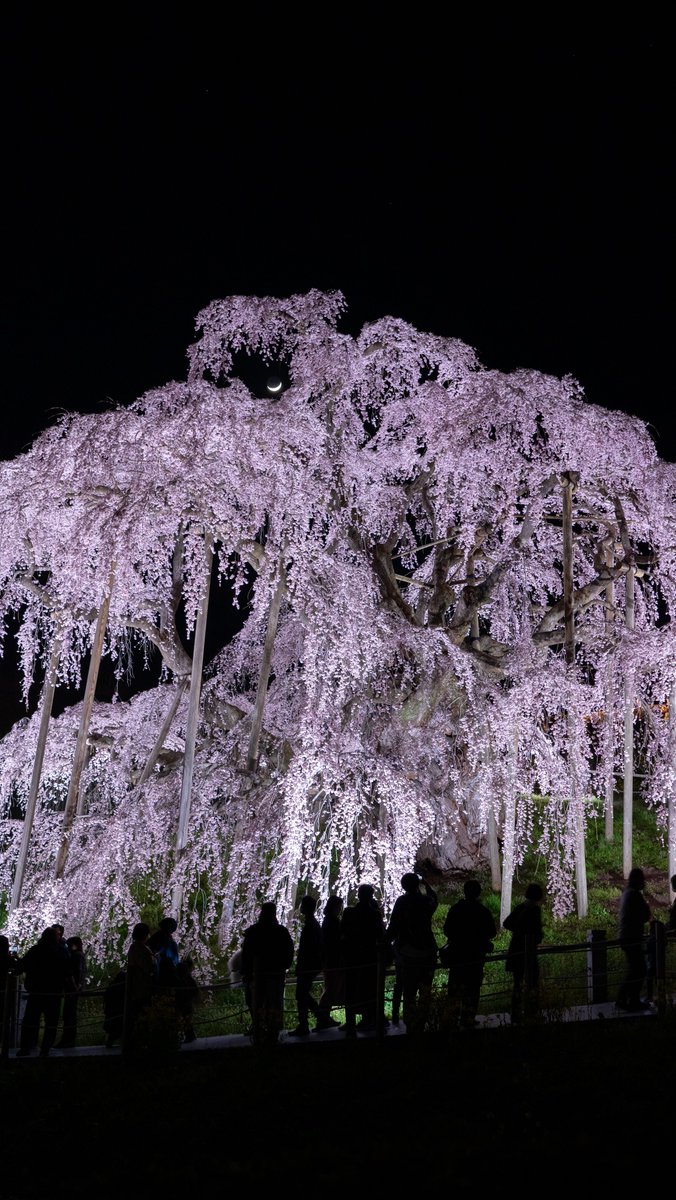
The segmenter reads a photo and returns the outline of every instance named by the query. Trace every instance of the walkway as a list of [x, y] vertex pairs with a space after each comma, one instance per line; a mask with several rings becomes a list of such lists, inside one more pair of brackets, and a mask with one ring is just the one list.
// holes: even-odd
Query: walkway
[[[551, 1025], [563, 1022], [587, 1022], [599, 1020], [649, 1018], [657, 1015], [657, 1009], [654, 1005], [640, 1013], [630, 1013], [619, 1010], [613, 1001], [575, 1007], [559, 1012], [552, 1018]], [[181, 1045], [180, 1053], [191, 1053], [206, 1050], [226, 1050], [252, 1048], [251, 1038], [247, 1035], [228, 1035], [196, 1038], [193, 1042]], [[279, 1045], [291, 1047], [312, 1044], [345, 1042], [345, 1034], [341, 1028], [332, 1028], [314, 1032], [305, 1038], [293, 1038], [287, 1030], [281, 1034]], [[62, 1050], [53, 1049], [50, 1053], [50, 1059], [98, 1056], [113, 1058], [121, 1055], [121, 1047], [117, 1045], [109, 1049], [102, 1045], [94, 1045]], [[505, 1012], [478, 1016], [475, 1028], [507, 1028], [511, 1025], [510, 1015]], [[397, 1026], [388, 1023], [383, 1034], [388, 1039], [406, 1036], [406, 1030], [403, 1023]], [[357, 1040], [376, 1038], [375, 1031], [357, 1032]], [[38, 1049], [20, 1061], [29, 1061], [40, 1058]], [[10, 1049], [8, 1057], [13, 1060], [16, 1056], [16, 1050]], [[459, 1031], [471, 1035], [471, 1031]]]

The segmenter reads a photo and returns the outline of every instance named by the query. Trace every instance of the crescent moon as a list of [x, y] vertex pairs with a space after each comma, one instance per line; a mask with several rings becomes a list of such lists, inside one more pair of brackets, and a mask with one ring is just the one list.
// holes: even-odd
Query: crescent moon
[[276, 383], [268, 382], [267, 386], [267, 390], [272, 393], [279, 393], [282, 389], [282, 382], [278, 380]]

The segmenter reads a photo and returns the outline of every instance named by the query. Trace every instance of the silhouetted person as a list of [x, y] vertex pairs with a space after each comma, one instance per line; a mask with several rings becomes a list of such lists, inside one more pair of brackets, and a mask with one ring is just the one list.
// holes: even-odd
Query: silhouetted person
[[[253, 1008], [250, 982], [244, 979], [242, 971], [242, 950], [241, 947], [230, 956], [228, 963], [228, 967], [229, 979], [231, 987], [242, 985], [245, 1003], [252, 1022], [253, 1020]], [[245, 1031], [248, 1034], [252, 1034], [253, 1030], [253, 1024]]]
[[159, 991], [173, 988], [176, 983], [176, 974], [180, 959], [179, 947], [173, 935], [177, 929], [177, 922], [172, 916], [165, 916], [160, 922], [158, 928], [148, 939], [148, 946], [155, 958], [156, 974], [156, 983]]
[[347, 1037], [356, 1036], [356, 1015], [361, 1013], [360, 1030], [375, 1030], [376, 1024], [378, 997], [378, 957], [382, 954], [385, 941], [385, 926], [382, 913], [374, 897], [374, 887], [369, 884], [361, 884], [357, 892], [357, 903], [345, 909], [341, 921], [341, 932], [345, 973], [345, 1033]]
[[138, 1048], [138, 1027], [139, 1019], [150, 1007], [156, 980], [156, 969], [154, 956], [148, 945], [150, 928], [146, 922], [139, 922], [133, 928], [130, 945], [127, 953], [125, 1013], [124, 1026], [124, 1049]]
[[107, 986], [104, 991], [103, 1006], [104, 1014], [103, 1027], [106, 1034], [106, 1048], [112, 1048], [116, 1041], [121, 1040], [123, 1034], [126, 981], [126, 972], [121, 968]]
[[322, 934], [321, 927], [315, 915], [317, 903], [316, 899], [310, 895], [305, 895], [301, 900], [299, 908], [303, 920], [296, 957], [296, 1003], [298, 1018], [298, 1023], [290, 1035], [294, 1037], [302, 1037], [309, 1036], [309, 1012], [318, 1018], [320, 1014], [319, 1004], [312, 993], [312, 986], [322, 971]]
[[72, 936], [66, 940], [66, 947], [68, 951], [73, 989], [66, 991], [63, 1003], [62, 1026], [62, 1036], [56, 1048], [72, 1048], [76, 1045], [77, 1033], [77, 1019], [78, 999], [85, 986], [86, 976], [86, 961], [83, 949], [82, 939], [78, 936]]
[[392, 957], [394, 968], [394, 979], [392, 992], [391, 1011], [392, 1024], [398, 1027], [400, 1020], [403, 997], [403, 981], [401, 961], [396, 945], [392, 944]]
[[46, 1057], [55, 1043], [63, 993], [73, 987], [68, 956], [60, 942], [54, 926], [44, 930], [38, 942], [30, 948], [20, 960], [20, 969], [25, 975], [24, 984], [27, 996], [20, 1036], [20, 1045], [17, 1055], [22, 1056], [28, 1055], [38, 1045], [40, 1020], [44, 1019], [44, 1028], [39, 1055]]
[[386, 933], [386, 940], [393, 945], [400, 977], [404, 1022], [408, 1033], [422, 1031], [427, 1017], [437, 960], [438, 947], [432, 927], [432, 917], [438, 906], [437, 895], [430, 885], [415, 872], [406, 872], [400, 880], [403, 893], [395, 901]]
[[10, 1011], [5, 1009], [9, 977], [19, 974], [19, 963], [18, 956], [11, 950], [8, 938], [4, 935], [0, 935], [0, 1047], [4, 1048], [6, 1044], [5, 1040], [9, 1031], [9, 1023]]
[[67, 945], [65, 939], [65, 928], [63, 924], [58, 923], [54, 923], [51, 928], [56, 932], [57, 939], [57, 943], [62, 951], [67, 952]]
[[285, 975], [293, 962], [294, 944], [290, 932], [278, 922], [275, 902], [269, 901], [262, 904], [258, 921], [245, 930], [242, 946], [242, 973], [245, 981], [250, 987], [252, 1007], [254, 1046], [276, 1044], [283, 1026]]
[[524, 900], [515, 906], [505, 919], [502, 926], [511, 933], [505, 966], [507, 972], [512, 974], [513, 982], [511, 1016], [512, 1023], [519, 1023], [525, 1015], [532, 1015], [537, 1005], [539, 981], [539, 965], [536, 950], [543, 937], [541, 906], [544, 894], [541, 885], [532, 882], [526, 888]]
[[448, 942], [448, 994], [461, 1025], [473, 1026], [478, 1012], [486, 956], [493, 948], [492, 940], [497, 934], [496, 923], [490, 910], [480, 901], [481, 885], [478, 880], [467, 880], [463, 886], [464, 898], [449, 907], [444, 923], [443, 930]]
[[650, 1007], [649, 1003], [641, 999], [641, 989], [646, 978], [647, 968], [644, 940], [646, 924], [651, 920], [650, 908], [643, 894], [645, 883], [644, 872], [639, 868], [632, 868], [630, 872], [620, 900], [618, 937], [625, 957], [625, 974], [619, 989], [616, 1003], [618, 1008], [630, 1012], [638, 1012]]
[[339, 1027], [340, 1022], [331, 1016], [332, 1009], [344, 1007], [345, 1000], [345, 976], [342, 950], [341, 921], [344, 905], [341, 896], [331, 894], [324, 905], [321, 925], [322, 943], [322, 965], [324, 985], [319, 1001], [319, 1011], [316, 1022], [316, 1030]]
[[199, 987], [193, 975], [194, 964], [191, 956], [185, 956], [179, 963], [176, 969], [175, 994], [176, 1009], [182, 1029], [184, 1043], [192, 1043], [197, 1037], [193, 1024], [194, 1008], [200, 1001]]

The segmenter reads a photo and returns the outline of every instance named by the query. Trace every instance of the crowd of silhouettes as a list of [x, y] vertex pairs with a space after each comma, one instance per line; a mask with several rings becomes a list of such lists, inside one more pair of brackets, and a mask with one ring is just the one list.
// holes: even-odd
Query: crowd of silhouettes
[[[343, 1030], [347, 1038], [385, 1026], [383, 972], [394, 964], [391, 1018], [396, 1026], [402, 1014], [407, 1034], [422, 1033], [428, 1026], [434, 978], [440, 964], [448, 970], [447, 989], [451, 1020], [464, 1029], [476, 1024], [486, 962], [499, 928], [489, 907], [482, 902], [480, 881], [471, 878], [463, 884], [463, 897], [449, 906], [442, 926], [447, 945], [438, 947], [432, 921], [438, 906], [437, 893], [418, 870], [402, 876], [401, 889], [387, 924], [371, 883], [360, 884], [354, 904], [346, 906], [336, 893], [328, 896], [318, 921], [316, 897], [307, 892], [298, 902], [299, 943], [279, 920], [275, 902], [262, 902], [257, 920], [245, 930], [241, 945], [228, 961], [230, 984], [243, 986], [252, 1042], [260, 1047], [277, 1043], [284, 1026], [285, 986], [295, 957], [295, 1000], [297, 1023], [288, 1036], [309, 1038], [311, 1017], [317, 1031], [340, 1027], [335, 1012], [344, 1011]], [[145, 1025], [155, 1003], [174, 1013], [181, 1042], [195, 1041], [194, 1010], [200, 996], [191, 955], [179, 952], [176, 918], [164, 916], [153, 933], [145, 921], [133, 926], [125, 959], [105, 987], [103, 1022], [107, 1048], [122, 1043], [129, 1050], [143, 1048]], [[79, 1000], [86, 984], [87, 963], [81, 937], [64, 938], [64, 926], [55, 922], [22, 957], [10, 949], [8, 938], [0, 934], [0, 1026], [5, 1039], [8, 1018], [4, 1007], [8, 976], [23, 974], [25, 997], [18, 1056], [30, 1055], [38, 1048], [44, 1058], [54, 1046], [67, 1050], [77, 1043]], [[626, 965], [616, 1004], [626, 1012], [639, 1012], [650, 1007], [657, 970], [657, 920], [644, 896], [645, 876], [641, 868], [633, 868], [620, 898], [618, 938]], [[539, 948], [543, 938], [543, 887], [532, 881], [501, 924], [510, 935], [504, 966], [512, 980], [511, 1021], [517, 1025], [536, 1011], [539, 1000]], [[676, 938], [676, 897], [664, 926], [665, 937]], [[670, 876], [671, 890], [676, 894], [676, 875]], [[63, 1021], [60, 1042], [56, 1042], [59, 1020]]]

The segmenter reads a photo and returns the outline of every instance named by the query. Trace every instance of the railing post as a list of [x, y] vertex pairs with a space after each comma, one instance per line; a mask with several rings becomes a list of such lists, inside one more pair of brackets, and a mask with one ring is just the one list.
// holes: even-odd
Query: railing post
[[131, 1048], [131, 1037], [130, 1020], [131, 1014], [129, 1000], [129, 989], [128, 982], [129, 968], [127, 963], [127, 968], [125, 974], [125, 978], [123, 1004], [123, 1013], [121, 1043], [121, 1052], [123, 1056], [129, 1055]]
[[12, 1032], [15, 1026], [15, 1016], [17, 989], [17, 976], [8, 972], [6, 979], [4, 1001], [2, 1012], [2, 1026], [0, 1030], [0, 1058], [5, 1059], [9, 1058], [10, 1041], [13, 1041]]
[[593, 1004], [606, 1003], [608, 995], [608, 975], [606, 933], [603, 929], [587, 930], [587, 991], [588, 1003]]
[[666, 1008], [666, 945], [665, 926], [661, 921], [655, 920], [652, 924], [652, 930], [655, 941], [655, 976], [657, 1009], [659, 1015], [663, 1015]]
[[377, 953], [376, 988], [376, 1014], [375, 1018], [376, 1032], [376, 1038], [382, 1039], [385, 1032], [385, 948], [379, 945]]

